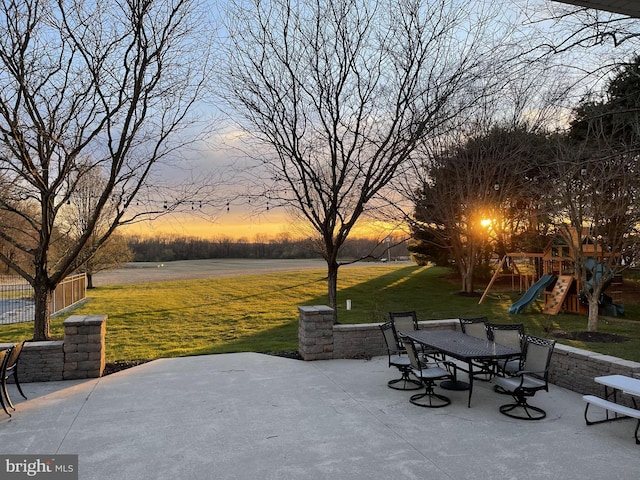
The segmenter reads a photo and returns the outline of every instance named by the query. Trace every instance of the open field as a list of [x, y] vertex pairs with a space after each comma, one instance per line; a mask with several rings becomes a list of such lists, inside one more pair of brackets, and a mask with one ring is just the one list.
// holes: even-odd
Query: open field
[[160, 263], [150, 262], [140, 262], [130, 263], [119, 269], [97, 273], [94, 277], [94, 283], [96, 287], [109, 285], [154, 282], [222, 277], [242, 275], [249, 275], [300, 270], [321, 269], [325, 266], [324, 260], [298, 260], [294, 259], [278, 260], [269, 259], [261, 260], [237, 259], [205, 259], [203, 260], [177, 261]]
[[[173, 262], [162, 267], [125, 268], [109, 274], [111, 280], [95, 278], [96, 289], [88, 291], [89, 301], [68, 314], [107, 314], [107, 362], [244, 351], [277, 352], [297, 350], [298, 305], [326, 305], [326, 271], [322, 261], [222, 261]], [[508, 315], [508, 306], [521, 295], [513, 292], [496, 291], [479, 306], [478, 298], [458, 295], [459, 285], [447, 269], [420, 267], [410, 263], [387, 263], [373, 262], [345, 267], [340, 270], [338, 286], [338, 314], [340, 323], [364, 323], [385, 321], [389, 311], [416, 310], [421, 320], [478, 316], [485, 315], [497, 323], [523, 322], [528, 333], [549, 337], [558, 333], [579, 331], [586, 329], [586, 317], [577, 315], [543, 316], [539, 305], [520, 315]], [[637, 305], [624, 305], [628, 313], [624, 318], [601, 318], [600, 331], [625, 336], [630, 339], [622, 343], [596, 343], [561, 338], [562, 343], [640, 362], [640, 313]], [[0, 341], [6, 342], [29, 338], [32, 334], [32, 324], [0, 326]], [[52, 336], [60, 336], [65, 316], [52, 320]], [[351, 300], [352, 310], [346, 310], [346, 299]]]

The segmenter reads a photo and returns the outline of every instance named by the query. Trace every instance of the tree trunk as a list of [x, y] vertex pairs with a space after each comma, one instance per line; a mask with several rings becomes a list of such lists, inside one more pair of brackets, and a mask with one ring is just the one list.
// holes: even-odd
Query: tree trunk
[[593, 295], [589, 298], [588, 307], [589, 307], [588, 314], [588, 319], [587, 330], [590, 332], [596, 332], [598, 329], [598, 315], [599, 309], [598, 296]]
[[50, 307], [52, 292], [44, 282], [36, 282], [36, 286], [34, 288], [34, 332], [33, 341], [41, 341], [50, 340]]
[[327, 261], [328, 273], [327, 277], [328, 283], [328, 301], [329, 305], [333, 310], [333, 319], [334, 323], [338, 323], [337, 306], [337, 284], [338, 272], [339, 264], [334, 261]]
[[86, 277], [87, 281], [87, 289], [93, 289], [94, 287], [92, 279], [92, 274], [87, 272], [85, 272]]
[[459, 270], [461, 277], [462, 288], [462, 292], [467, 293], [472, 293], [474, 289], [473, 286], [473, 267], [470, 265], [466, 266], [462, 265]]

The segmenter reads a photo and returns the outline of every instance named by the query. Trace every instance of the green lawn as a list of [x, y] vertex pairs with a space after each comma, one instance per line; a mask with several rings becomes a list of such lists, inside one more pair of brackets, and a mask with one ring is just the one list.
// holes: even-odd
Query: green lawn
[[[272, 352], [297, 349], [297, 305], [326, 305], [326, 274], [324, 270], [306, 270], [297, 272], [102, 287], [89, 291], [89, 301], [69, 314], [107, 314], [107, 361], [142, 359], [244, 351]], [[389, 311], [416, 310], [421, 320], [487, 315], [492, 321], [499, 323], [523, 322], [528, 333], [546, 336], [553, 330], [577, 331], [586, 329], [586, 316], [562, 315], [552, 317], [541, 314], [539, 306], [517, 316], [507, 314], [508, 307], [519, 295], [515, 293], [489, 296], [480, 306], [477, 298], [458, 295], [458, 285], [443, 278], [449, 272], [443, 269], [386, 264], [343, 268], [339, 275], [339, 318], [341, 323], [362, 323], [383, 321]], [[625, 305], [627, 316], [623, 319], [601, 319], [601, 331], [626, 335], [632, 340], [622, 343], [589, 343], [561, 341], [575, 346], [640, 362], [640, 320], [640, 310], [637, 305]], [[32, 336], [32, 326], [28, 324], [0, 326], [0, 342], [15, 341]], [[53, 336], [62, 336], [61, 323], [66, 316], [53, 320]], [[346, 299], [352, 299], [352, 310], [346, 311]]]

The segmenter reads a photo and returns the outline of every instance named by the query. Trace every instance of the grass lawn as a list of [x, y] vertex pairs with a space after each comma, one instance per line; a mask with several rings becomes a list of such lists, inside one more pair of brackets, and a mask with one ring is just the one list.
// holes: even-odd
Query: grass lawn
[[[88, 291], [89, 301], [65, 316], [52, 321], [52, 336], [62, 336], [62, 321], [70, 314], [107, 314], [107, 362], [241, 351], [273, 352], [297, 350], [298, 305], [326, 305], [326, 272], [322, 270], [305, 270], [296, 272], [108, 286]], [[458, 295], [459, 285], [445, 278], [450, 272], [444, 269], [402, 265], [383, 264], [343, 268], [339, 275], [339, 318], [341, 323], [363, 323], [384, 321], [389, 311], [416, 310], [421, 320], [487, 315], [495, 323], [522, 322], [529, 333], [548, 337], [553, 330], [577, 331], [586, 329], [586, 316], [570, 315], [547, 316], [541, 313], [541, 306], [530, 308], [523, 314], [515, 316], [507, 313], [509, 305], [521, 295], [514, 293], [491, 294], [480, 306], [477, 298]], [[631, 340], [621, 343], [588, 343], [566, 340], [559, 341], [578, 347], [640, 362], [640, 306], [625, 304], [626, 314], [624, 318], [601, 318], [600, 331], [625, 335]], [[32, 337], [32, 324], [0, 325], [0, 343]], [[345, 307], [347, 298], [352, 300], [352, 309], [348, 312]]]

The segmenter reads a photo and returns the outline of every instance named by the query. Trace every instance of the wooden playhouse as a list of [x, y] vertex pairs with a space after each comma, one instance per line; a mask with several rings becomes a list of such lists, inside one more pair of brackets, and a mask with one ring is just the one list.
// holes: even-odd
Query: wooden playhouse
[[[503, 277], [511, 277], [513, 290], [525, 291], [524, 295], [510, 307], [510, 313], [520, 313], [540, 296], [544, 295], [543, 314], [556, 315], [561, 312], [588, 314], [588, 307], [580, 300], [580, 293], [583, 288], [576, 266], [576, 254], [572, 242], [561, 235], [556, 235], [545, 248], [542, 253], [508, 253], [498, 262], [497, 267], [479, 302], [482, 303], [497, 279]], [[587, 238], [582, 245], [582, 252], [597, 262], [605, 259], [612, 254], [603, 251]], [[616, 278], [607, 289], [607, 293], [612, 299], [613, 304], [620, 303], [621, 295], [620, 287], [622, 283], [621, 278]], [[568, 234], [572, 236], [577, 235], [576, 229], [569, 229]]]

